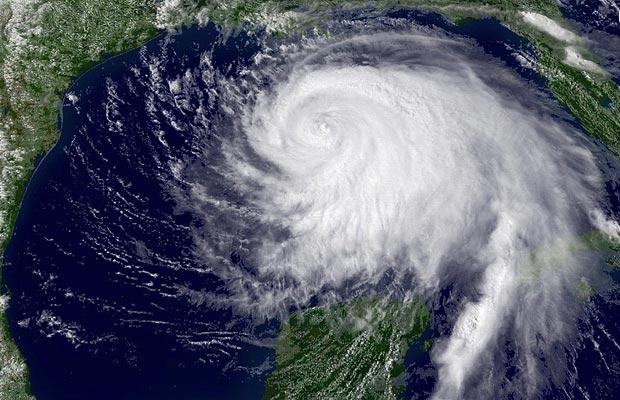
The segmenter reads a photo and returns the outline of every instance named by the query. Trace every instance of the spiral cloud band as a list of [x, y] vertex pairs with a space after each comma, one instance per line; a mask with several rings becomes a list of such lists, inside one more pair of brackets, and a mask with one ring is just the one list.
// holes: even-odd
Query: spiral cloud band
[[261, 188], [252, 198], [252, 209], [263, 224], [278, 227], [279, 235], [264, 235], [257, 262], [259, 274], [274, 281], [296, 281], [299, 291], [272, 284], [260, 298], [265, 303], [288, 299], [302, 303], [325, 287], [337, 290], [352, 281], [364, 283], [366, 289], [376, 287], [390, 273], [390, 290], [419, 292], [431, 299], [450, 285], [462, 288], [448, 334], [433, 347], [433, 360], [438, 368], [437, 399], [492, 395], [506, 373], [492, 367], [502, 356], [500, 333], [509, 334], [519, 356], [519, 373], [511, 380], [523, 396], [540, 388], [540, 357], [549, 354], [553, 346], [570, 337], [576, 308], [571, 289], [574, 281], [589, 271], [595, 262], [568, 253], [559, 263], [543, 257], [533, 260], [532, 254], [564, 238], [573, 238], [594, 228], [614, 235], [618, 225], [605, 219], [597, 207], [600, 177], [591, 152], [574, 128], [549, 115], [553, 106], [504, 68], [493, 62], [464, 42], [425, 35], [376, 33], [339, 40], [311, 42], [304, 47], [280, 48], [278, 57], [267, 54], [256, 59], [257, 68], [227, 93], [229, 113], [235, 117], [244, 140], [230, 140], [226, 147], [230, 174], [240, 188]]

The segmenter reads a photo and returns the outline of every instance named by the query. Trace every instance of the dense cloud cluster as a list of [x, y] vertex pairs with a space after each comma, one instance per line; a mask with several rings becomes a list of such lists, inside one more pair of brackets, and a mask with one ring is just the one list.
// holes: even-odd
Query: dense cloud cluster
[[[547, 250], [563, 253], [537, 257], [543, 250], [598, 228], [614, 235], [618, 225], [605, 220], [597, 206], [598, 172], [590, 152], [572, 128], [551, 117], [547, 106], [509, 72], [480, 56], [465, 43], [425, 35], [380, 33], [312, 44], [306, 48], [285, 49], [278, 59], [259, 58], [247, 86], [256, 86], [251, 102], [237, 92], [229, 96], [243, 137], [230, 142], [226, 149], [231, 178], [242, 188], [261, 188], [251, 204], [263, 223], [287, 234], [274, 239], [264, 236], [257, 262], [258, 275], [297, 284], [272, 287], [261, 297], [264, 309], [288, 305], [282, 299], [302, 303], [325, 288], [339, 289], [354, 280], [381, 291], [412, 288], [431, 297], [457, 281], [470, 288], [470, 294], [461, 298], [450, 334], [436, 345], [433, 354], [440, 373], [435, 398], [456, 398], [464, 395], [464, 389], [489, 396], [505, 376], [493, 366], [502, 350], [499, 337], [508, 334], [518, 350], [519, 373], [513, 378], [523, 395], [541, 389], [541, 358], [571, 333], [574, 322], [574, 283], [596, 260], [587, 261], [566, 250]], [[380, 287], [388, 270], [395, 277], [388, 288]], [[485, 380], [469, 382], [484, 369]], [[268, 81], [267, 88], [255, 83]], [[263, 161], [257, 168], [255, 158]]]

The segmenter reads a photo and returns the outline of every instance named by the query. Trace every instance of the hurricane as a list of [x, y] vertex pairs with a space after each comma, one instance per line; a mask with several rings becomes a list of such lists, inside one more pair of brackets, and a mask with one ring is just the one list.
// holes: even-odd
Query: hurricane
[[[117, 355], [119, 365], [140, 366], [159, 377], [158, 360], [181, 360], [178, 365], [208, 365], [216, 370], [260, 376], [273, 365], [251, 352], [274, 350], [279, 324], [296, 311], [340, 305], [359, 298], [417, 299], [431, 311], [429, 375], [434, 376], [427, 396], [434, 399], [543, 398], [557, 388], [575, 387], [580, 323], [588, 318], [580, 288], [589, 283], [603, 290], [614, 285], [601, 267], [609, 255], [595, 244], [616, 242], [620, 230], [605, 186], [614, 160], [539, 83], [522, 75], [536, 73], [521, 65], [516, 69], [505, 60], [532, 57], [527, 46], [509, 49], [504, 59], [486, 53], [474, 39], [440, 26], [424, 14], [390, 15], [344, 11], [309, 31], [282, 37], [264, 32], [231, 32], [217, 28], [167, 35], [104, 68], [72, 89], [63, 105], [62, 128], [72, 132], [47, 159], [62, 166], [46, 185], [31, 189], [43, 199], [41, 222], [16, 231], [31, 233], [8, 250], [17, 262], [32, 266], [7, 280], [15, 289], [13, 318], [19, 332], [32, 332], [33, 349], [48, 338], [63, 337], [94, 361], [100, 352]], [[177, 378], [202, 390], [218, 390], [208, 378]]]
[[[434, 399], [462, 398], [465, 386], [474, 387], [475, 370], [490, 362], [489, 350], [500, 351], [498, 336], [510, 328], [519, 349], [523, 390], [530, 396], [539, 389], [540, 353], [551, 356], [557, 342], [573, 334], [568, 326], [575, 317], [572, 283], [593, 265], [569, 254], [561, 267], [546, 259], [532, 260], [533, 253], [563, 238], [576, 237], [594, 228], [617, 236], [618, 224], [605, 220], [596, 200], [600, 178], [591, 153], [577, 138], [573, 127], [553, 119], [523, 102], [524, 94], [532, 94], [509, 73], [496, 66], [473, 59], [465, 44], [450, 39], [411, 34], [378, 33], [318, 44], [286, 56], [290, 65], [270, 76], [269, 88], [257, 91], [253, 100], [240, 106], [238, 126], [243, 136], [225, 147], [232, 178], [243, 188], [261, 187], [251, 203], [265, 225], [278, 227], [280, 235], [262, 243], [256, 263], [259, 275], [282, 281], [289, 279], [296, 284], [271, 288], [261, 307], [270, 308], [285, 300], [303, 303], [309, 295], [327, 287], [338, 289], [353, 280], [375, 288], [389, 270], [395, 275], [387, 291], [407, 292], [413, 279], [428, 296], [457, 281], [475, 285], [475, 292], [462, 301], [452, 331], [432, 355], [439, 368], [439, 380]], [[491, 396], [494, 382], [482, 381], [477, 391]], [[269, 167], [255, 167], [257, 158]]]

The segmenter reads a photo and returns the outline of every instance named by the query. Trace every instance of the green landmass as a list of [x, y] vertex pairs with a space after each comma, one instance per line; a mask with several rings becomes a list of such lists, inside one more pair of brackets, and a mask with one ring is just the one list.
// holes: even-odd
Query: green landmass
[[359, 298], [344, 304], [313, 308], [292, 314], [284, 323], [278, 337], [275, 369], [267, 381], [264, 399], [370, 399], [374, 400], [395, 399], [399, 389], [393, 385], [394, 379], [405, 371], [403, 359], [408, 348], [418, 339], [429, 323], [429, 311], [420, 299], [406, 301], [376, 298]]
[[588, 281], [584, 276], [575, 283], [574, 287], [575, 293], [578, 298], [584, 301], [589, 301], [594, 294], [594, 290]]
[[[493, 17], [533, 44], [536, 50], [536, 59], [531, 61], [539, 73], [545, 78], [552, 93], [572, 114], [590, 135], [600, 139], [615, 154], [620, 154], [620, 93], [617, 87], [602, 70], [575, 67], [566, 63], [566, 50], [570, 45], [584, 59], [596, 64], [596, 57], [590, 54], [585, 40], [569, 44], [524, 21], [521, 11], [532, 11], [548, 17], [565, 29], [576, 32], [571, 23], [563, 18], [556, 1], [510, 0], [477, 1], [431, 0], [328, 1], [276, 0], [52, 0], [0, 0], [0, 255], [5, 247], [12, 231], [26, 185], [33, 171], [36, 158], [49, 150], [58, 138], [57, 118], [61, 100], [73, 80], [95, 63], [109, 56], [137, 47], [160, 32], [187, 25], [212, 21], [227, 26], [265, 27], [267, 31], [283, 34], [293, 30], [303, 31], [314, 25], [335, 8], [367, 7], [372, 4], [378, 9], [401, 6], [412, 6], [439, 13], [458, 24], [480, 18]], [[27, 369], [10, 337], [3, 311], [8, 298], [0, 297], [0, 400], [29, 399]], [[589, 292], [581, 285], [580, 293]]]
[[[564, 268], [569, 265], [570, 258], [579, 253], [587, 253], [596, 256], [601, 255], [610, 267], [617, 268], [618, 262], [617, 256], [620, 252], [620, 241], [615, 237], [600, 231], [591, 231], [579, 236], [559, 238], [538, 248], [529, 255], [524, 265], [520, 268], [522, 272], [521, 279], [530, 280], [541, 280], [540, 273], [547, 268]], [[579, 299], [587, 303], [597, 291], [591, 284], [585, 276], [574, 277], [572, 283], [574, 295]]]

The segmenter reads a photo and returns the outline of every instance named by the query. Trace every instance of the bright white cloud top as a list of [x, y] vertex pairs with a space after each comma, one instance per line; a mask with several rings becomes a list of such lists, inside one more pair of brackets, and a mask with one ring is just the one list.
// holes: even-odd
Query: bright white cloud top
[[579, 37], [574, 33], [558, 24], [556, 21], [544, 15], [533, 12], [521, 12], [524, 21], [539, 30], [553, 37], [558, 40], [568, 43], [573, 43], [578, 41]]
[[565, 48], [565, 57], [563, 61], [565, 64], [571, 66], [580, 70], [604, 75], [605, 71], [600, 66], [594, 62], [586, 59], [581, 55], [581, 52], [576, 45], [582, 41], [580, 37], [568, 29], [565, 28], [549, 17], [533, 12], [521, 12], [520, 14], [525, 22], [536, 29], [549, 35], [557, 40], [567, 44]]
[[[434, 347], [433, 358], [440, 371], [435, 398], [459, 398], [466, 386], [482, 393], [493, 393], [492, 382], [468, 382], [502, 353], [499, 336], [509, 330], [519, 351], [519, 380], [529, 391], [539, 389], [539, 356], [572, 334], [574, 282], [596, 262], [568, 254], [559, 265], [546, 259], [532, 260], [532, 253], [563, 238], [572, 238], [597, 227], [615, 235], [618, 226], [604, 219], [597, 206], [600, 178], [592, 155], [573, 128], [550, 117], [542, 101], [523, 101], [534, 93], [510, 73], [486, 60], [474, 60], [467, 46], [451, 40], [412, 35], [380, 34], [331, 43], [313, 43], [306, 49], [285, 49], [285, 66], [275, 67], [271, 56], [259, 58], [260, 72], [248, 74], [250, 84], [238, 83], [228, 93], [230, 112], [242, 116], [239, 126], [248, 142], [231, 141], [227, 147], [230, 172], [239, 187], [260, 188], [251, 208], [265, 225], [278, 226], [286, 238], [265, 235], [257, 262], [259, 273], [271, 283], [251, 306], [266, 309], [304, 301], [323, 288], [338, 288], [353, 281], [374, 288], [389, 270], [395, 277], [387, 289], [399, 293], [419, 292], [432, 297], [451, 284], [473, 288], [460, 302], [451, 333]], [[244, 89], [264, 80], [273, 82], [252, 94], [249, 107]], [[256, 157], [270, 165], [257, 168]], [[261, 284], [243, 284], [242, 291]]]

